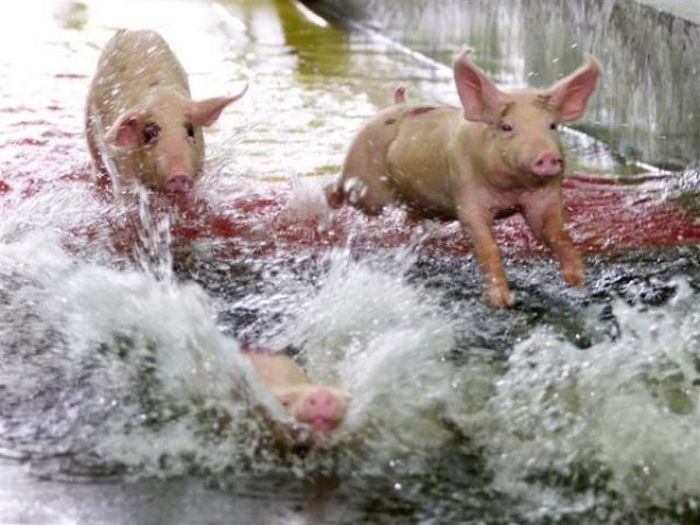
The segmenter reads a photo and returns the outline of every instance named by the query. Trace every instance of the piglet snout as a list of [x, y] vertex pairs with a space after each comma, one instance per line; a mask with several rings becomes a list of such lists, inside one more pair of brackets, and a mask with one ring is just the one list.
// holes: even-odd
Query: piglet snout
[[322, 432], [328, 432], [337, 426], [341, 419], [343, 414], [343, 405], [337, 397], [330, 391], [322, 388], [318, 388], [307, 394], [303, 400], [302, 407], [302, 419], [307, 423], [311, 425], [315, 431]]
[[532, 173], [538, 176], [545, 177], [551, 177], [559, 175], [561, 173], [563, 166], [563, 162], [561, 157], [557, 152], [551, 151], [546, 151], [539, 154], [532, 163], [530, 167]]
[[193, 182], [191, 178], [187, 175], [183, 174], [178, 174], [173, 176], [172, 176], [165, 181], [164, 188], [166, 191], [176, 193], [185, 193], [189, 191], [193, 186]]

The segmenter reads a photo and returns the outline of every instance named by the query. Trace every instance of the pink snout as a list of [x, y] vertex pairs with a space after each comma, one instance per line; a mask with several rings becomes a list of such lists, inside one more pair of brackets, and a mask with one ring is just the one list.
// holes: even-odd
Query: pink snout
[[192, 179], [188, 175], [182, 174], [179, 174], [172, 176], [165, 181], [164, 188], [166, 191], [176, 193], [185, 193], [192, 189], [193, 183]]
[[559, 154], [553, 151], [545, 151], [540, 154], [532, 163], [530, 167], [532, 174], [543, 177], [551, 177], [559, 175], [562, 171], [563, 167], [563, 161]]
[[323, 388], [318, 388], [308, 393], [303, 399], [301, 413], [301, 420], [311, 425], [314, 430], [318, 432], [327, 432], [333, 430], [338, 424], [342, 418], [344, 407], [340, 400], [330, 391]]

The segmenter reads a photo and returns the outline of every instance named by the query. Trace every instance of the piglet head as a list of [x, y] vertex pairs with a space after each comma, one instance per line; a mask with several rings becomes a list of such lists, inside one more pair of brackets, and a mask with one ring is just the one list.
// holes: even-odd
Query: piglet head
[[546, 90], [505, 91], [500, 89], [480, 70], [472, 63], [467, 49], [459, 56], [454, 65], [455, 82], [464, 110], [466, 120], [483, 122], [488, 126], [487, 131], [486, 171], [497, 185], [505, 186], [537, 184], [561, 176], [564, 170], [564, 155], [558, 133], [558, 124], [577, 119], [584, 113], [588, 99], [594, 90], [600, 71], [599, 63], [591, 56], [587, 57], [584, 65]]
[[174, 94], [159, 92], [150, 97], [138, 107], [122, 112], [106, 134], [105, 139], [122, 157], [127, 159], [128, 173], [118, 174], [125, 179], [135, 179], [149, 187], [175, 193], [183, 193], [190, 190], [202, 171], [204, 156], [204, 143], [202, 127], [212, 125], [219, 117], [226, 106], [239, 99], [247, 88], [234, 97], [219, 97], [196, 101]]
[[333, 387], [303, 384], [278, 389], [274, 391], [276, 397], [294, 419], [310, 426], [315, 435], [326, 435], [337, 427], [343, 420], [347, 411], [349, 397], [346, 391]]

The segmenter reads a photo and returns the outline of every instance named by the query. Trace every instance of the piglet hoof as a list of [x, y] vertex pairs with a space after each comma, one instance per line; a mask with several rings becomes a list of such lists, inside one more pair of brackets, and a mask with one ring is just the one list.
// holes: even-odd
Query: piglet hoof
[[498, 285], [494, 284], [485, 288], [484, 293], [484, 301], [490, 306], [496, 308], [506, 308], [512, 306], [514, 303], [514, 295], [506, 284], [502, 284]]
[[564, 280], [569, 284], [575, 286], [580, 286], [584, 284], [585, 280], [585, 271], [583, 262], [579, 257], [575, 257], [561, 264], [561, 274]]
[[344, 195], [341, 190], [338, 189], [335, 184], [329, 184], [324, 188], [324, 192], [328, 206], [332, 209], [337, 209], [341, 207], [345, 199]]

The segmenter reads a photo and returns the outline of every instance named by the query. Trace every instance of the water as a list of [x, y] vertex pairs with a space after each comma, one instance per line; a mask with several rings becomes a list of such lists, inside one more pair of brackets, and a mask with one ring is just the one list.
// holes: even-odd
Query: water
[[700, 6], [691, 0], [642, 0], [643, 2], [655, 7], [665, 12], [671, 13], [681, 17], [683, 17], [695, 23], [700, 23]]
[[[455, 224], [411, 224], [400, 209], [370, 220], [351, 210], [329, 213], [319, 189], [337, 173], [349, 138], [365, 118], [390, 101], [397, 82], [407, 84], [410, 98], [453, 101], [454, 93], [444, 69], [371, 34], [340, 29], [285, 1], [191, 2], [18, 4], [2, 18], [0, 121], [7, 131], [0, 142], [0, 179], [10, 188], [0, 196], [0, 521], [32, 523], [409, 523], [692, 523], [697, 521], [700, 478], [700, 330], [697, 199], [699, 177], [689, 164], [682, 174], [653, 172], [627, 179], [631, 160], [599, 141], [571, 131], [564, 136], [579, 173], [595, 174], [594, 181], [575, 177], [566, 189], [572, 232], [585, 254], [589, 282], [583, 290], [564, 287], [553, 263], [514, 218], [499, 224], [497, 233], [517, 302], [511, 311], [493, 311], [480, 301], [480, 277]], [[82, 102], [98, 52], [115, 26], [153, 26], [164, 34], [190, 73], [195, 98], [237, 91], [246, 80], [251, 89], [208, 133], [207, 173], [192, 204], [140, 192], [116, 198], [92, 186], [82, 131]], [[345, 384], [354, 398], [346, 422], [330, 440], [307, 452], [294, 446], [287, 417], [257, 381], [239, 351], [239, 343], [255, 343], [295, 355], [315, 380]]]
[[583, 52], [591, 53], [601, 61], [604, 73], [585, 117], [575, 126], [605, 140], [629, 161], [638, 160], [674, 169], [700, 161], [700, 106], [695, 91], [695, 81], [700, 71], [700, 6], [693, 0], [673, 2], [645, 2], [681, 13], [685, 19], [634, 1], [600, 0], [566, 1], [517, 0], [511, 1], [412, 0], [400, 3], [380, 0], [352, 0], [348, 2], [313, 0], [308, 3], [323, 11], [372, 29], [440, 63], [449, 65], [454, 57], [465, 45], [474, 49], [473, 58], [501, 84], [547, 86], [580, 65]]

